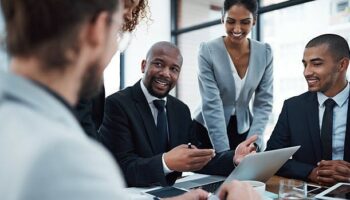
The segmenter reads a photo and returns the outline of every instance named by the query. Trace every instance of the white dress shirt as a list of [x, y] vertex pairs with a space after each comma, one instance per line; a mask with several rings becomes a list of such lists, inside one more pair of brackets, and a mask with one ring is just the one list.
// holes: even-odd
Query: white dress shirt
[[[332, 144], [332, 160], [343, 160], [344, 158], [344, 144], [346, 132], [346, 127], [348, 107], [349, 91], [350, 87], [348, 83], [347, 86], [342, 91], [332, 98], [336, 103], [334, 107], [333, 114], [333, 121]], [[319, 91], [317, 94], [319, 106], [319, 123], [320, 129], [321, 131], [323, 115], [325, 110], [324, 102], [329, 98]]]
[[[165, 106], [167, 102], [167, 98], [165, 97], [161, 99], [158, 98], [151, 95], [145, 86], [142, 80], [141, 79], [140, 84], [141, 88], [143, 93], [145, 96], [152, 113], [154, 120], [154, 121], [157, 126], [157, 122], [158, 110], [153, 103], [154, 100], [165, 100]], [[170, 170], [166, 164], [164, 160], [164, 154], [163, 152], [162, 159], [163, 167], [163, 171], [165, 174], [166, 175], [174, 171], [172, 170]], [[165, 107], [165, 111], [166, 113], [166, 109]], [[169, 131], [168, 132], [169, 134]]]

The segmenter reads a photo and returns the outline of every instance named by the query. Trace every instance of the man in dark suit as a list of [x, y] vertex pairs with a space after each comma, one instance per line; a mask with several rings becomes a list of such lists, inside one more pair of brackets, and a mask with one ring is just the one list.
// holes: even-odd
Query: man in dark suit
[[[239, 146], [234, 154], [232, 150], [215, 155], [214, 149], [202, 149], [196, 148], [199, 144], [191, 130], [192, 122], [189, 108], [183, 102], [167, 94], [176, 85], [181, 69], [183, 59], [178, 48], [169, 42], [160, 42], [153, 45], [147, 54], [146, 59], [142, 61], [141, 67], [144, 77], [134, 85], [112, 95], [107, 98], [105, 108], [105, 113], [100, 133], [102, 143], [110, 150], [121, 166], [129, 186], [172, 185], [183, 171], [195, 171], [199, 170], [203, 173], [223, 175], [229, 174], [237, 163], [247, 154], [254, 150], [253, 144], [257, 137], [253, 136]], [[162, 100], [166, 107], [159, 109], [155, 102]], [[190, 141], [193, 145], [187, 145]]]
[[306, 45], [303, 57], [304, 75], [308, 85], [308, 92], [289, 99], [285, 101], [277, 123], [273, 132], [267, 144], [267, 150], [277, 149], [292, 146], [301, 145], [301, 147], [293, 156], [293, 158], [286, 162], [283, 167], [279, 170], [278, 174], [287, 177], [301, 179], [324, 185], [330, 185], [340, 182], [350, 182], [350, 138], [349, 93], [349, 84], [346, 77], [347, 68], [349, 63], [349, 47], [346, 40], [340, 36], [332, 34], [324, 34], [313, 39]]
[[98, 138], [97, 131], [100, 126], [102, 122], [104, 107], [105, 91], [104, 87], [102, 87], [96, 96], [95, 96], [91, 99], [81, 99], [78, 103], [75, 109], [75, 113], [77, 118], [80, 123], [86, 134], [92, 138]]

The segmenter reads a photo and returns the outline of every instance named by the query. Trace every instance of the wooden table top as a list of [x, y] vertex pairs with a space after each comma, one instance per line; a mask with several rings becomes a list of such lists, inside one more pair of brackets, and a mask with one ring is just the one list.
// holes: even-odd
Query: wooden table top
[[283, 177], [277, 176], [276, 175], [272, 177], [266, 182], [266, 190], [270, 192], [272, 192], [276, 194], [278, 194], [279, 186], [279, 184], [280, 180], [284, 179], [288, 179]]

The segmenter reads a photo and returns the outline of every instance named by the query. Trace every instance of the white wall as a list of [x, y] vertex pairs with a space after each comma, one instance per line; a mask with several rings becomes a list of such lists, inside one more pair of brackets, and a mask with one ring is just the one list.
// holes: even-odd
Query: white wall
[[134, 33], [134, 37], [125, 53], [125, 86], [131, 86], [138, 80], [142, 77], [141, 68], [141, 62], [145, 57], [148, 50], [153, 44], [159, 41], [170, 41], [171, 39], [170, 11], [170, 0], [150, 0], [151, 20], [148, 25], [144, 23], [140, 24], [140, 25]]

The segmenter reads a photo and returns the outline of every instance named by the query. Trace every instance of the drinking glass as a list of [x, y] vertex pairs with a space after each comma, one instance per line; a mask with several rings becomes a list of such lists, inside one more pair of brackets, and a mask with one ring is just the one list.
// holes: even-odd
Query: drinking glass
[[279, 199], [285, 200], [292, 199], [306, 199], [307, 195], [307, 185], [305, 182], [297, 180], [289, 179], [281, 179], [279, 185]]

